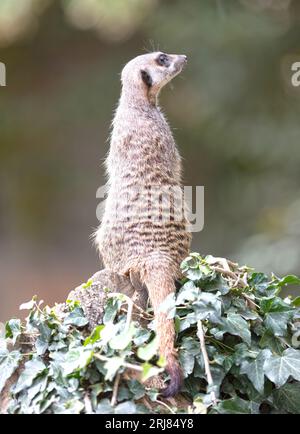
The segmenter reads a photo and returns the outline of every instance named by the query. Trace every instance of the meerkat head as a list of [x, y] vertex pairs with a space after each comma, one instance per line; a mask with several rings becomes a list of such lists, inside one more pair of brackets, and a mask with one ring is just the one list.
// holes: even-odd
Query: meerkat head
[[131, 98], [138, 99], [146, 99], [151, 103], [156, 103], [156, 99], [161, 89], [177, 75], [181, 72], [187, 61], [187, 57], [184, 55], [168, 54], [160, 52], [153, 52], [136, 57], [126, 64], [122, 72], [121, 77], [123, 93]]

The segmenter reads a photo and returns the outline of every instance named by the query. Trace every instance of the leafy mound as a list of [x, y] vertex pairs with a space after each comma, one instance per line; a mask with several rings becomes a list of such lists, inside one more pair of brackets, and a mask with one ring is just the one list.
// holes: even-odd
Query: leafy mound
[[247, 267], [241, 267], [223, 258], [205, 257], [193, 252], [182, 264], [183, 278], [179, 292], [167, 298], [161, 307], [175, 320], [179, 358], [183, 369], [185, 380], [181, 395], [174, 400], [164, 400], [158, 395], [159, 391], [142, 382], [155, 375], [166, 378], [163, 367], [165, 362], [157, 355], [157, 343], [153, 329], [153, 319], [150, 313], [135, 310], [131, 301], [122, 294], [108, 294], [103, 323], [89, 333], [83, 311], [78, 302], [68, 302], [63, 306], [41, 308], [41, 304], [34, 300], [20, 307], [29, 309], [30, 313], [24, 325], [17, 319], [10, 320], [6, 325], [6, 337], [0, 340], [0, 391], [5, 391], [7, 381], [18, 368], [20, 373], [11, 389], [11, 398], [8, 411], [12, 413], [175, 413], [300, 413], [300, 321], [300, 296], [293, 300], [289, 297], [283, 299], [278, 295], [283, 287], [294, 284], [299, 285], [300, 279], [291, 275], [280, 278], [255, 272]]

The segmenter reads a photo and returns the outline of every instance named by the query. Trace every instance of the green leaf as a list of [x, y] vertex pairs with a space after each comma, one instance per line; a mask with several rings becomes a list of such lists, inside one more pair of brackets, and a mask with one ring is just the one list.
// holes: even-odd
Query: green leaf
[[103, 318], [103, 324], [107, 324], [113, 322], [119, 310], [122, 303], [120, 299], [109, 297], [106, 303], [105, 310]]
[[113, 337], [112, 338], [109, 342], [109, 344], [110, 348], [120, 350], [124, 350], [132, 341], [136, 329], [133, 323], [131, 323], [128, 329], [124, 331]]
[[20, 376], [15, 387], [14, 388], [14, 393], [18, 393], [32, 385], [34, 379], [46, 369], [45, 365], [39, 358], [35, 358], [25, 363], [24, 370], [22, 371]]
[[135, 414], [137, 413], [137, 409], [135, 403], [131, 401], [127, 401], [120, 404], [119, 404], [115, 407], [114, 414]]
[[179, 354], [179, 358], [180, 364], [182, 368], [184, 377], [187, 378], [193, 371], [195, 362], [195, 358], [193, 354], [185, 350], [182, 350]]
[[296, 380], [300, 381], [300, 350], [289, 348], [283, 352], [282, 356], [274, 356], [267, 359], [264, 364], [264, 372], [267, 377], [278, 387], [279, 387], [286, 383], [290, 376]]
[[141, 381], [144, 382], [150, 378], [150, 377], [155, 376], [164, 371], [162, 370], [164, 369], [156, 367], [147, 362], [145, 362], [144, 364], [143, 362], [142, 369], [143, 369], [142, 374]]
[[82, 327], [88, 324], [88, 320], [84, 315], [83, 311], [81, 307], [76, 307], [65, 317], [64, 324], [67, 325], [71, 325], [79, 327]]
[[85, 289], [89, 288], [91, 287], [93, 283], [93, 279], [88, 279], [88, 281], [86, 283], [82, 284], [82, 288]]
[[286, 303], [281, 298], [277, 297], [270, 297], [272, 298], [267, 297], [263, 297], [260, 302], [260, 307], [263, 313], [278, 312], [287, 312], [294, 311], [294, 308], [290, 305]]
[[201, 283], [201, 288], [207, 292], [212, 292], [216, 293], [218, 292], [222, 295], [227, 295], [230, 291], [230, 287], [225, 279], [220, 275], [218, 275], [214, 280], [206, 282]]
[[274, 403], [275, 407], [279, 410], [284, 410], [289, 413], [296, 414], [300, 414], [300, 383], [288, 383], [273, 392]]
[[192, 305], [195, 312], [196, 318], [197, 320], [201, 320], [208, 319], [213, 322], [220, 322], [221, 312], [221, 301], [217, 295], [207, 292], [201, 292], [197, 300]]
[[209, 274], [209, 269], [207, 268], [203, 268], [202, 266], [202, 269], [195, 269], [191, 268], [186, 271], [185, 273], [186, 277], [192, 281], [198, 281], [204, 277], [202, 276], [208, 276]]
[[105, 398], [106, 399], [102, 399], [97, 406], [96, 411], [97, 414], [112, 414], [113, 412], [113, 408], [110, 403], [109, 399]]
[[6, 334], [6, 338], [12, 338], [12, 342], [14, 346], [15, 345], [17, 338], [20, 336], [21, 332], [21, 320], [19, 319], [10, 319], [5, 325]]
[[142, 347], [139, 347], [137, 352], [137, 356], [141, 359], [145, 361], [150, 361], [156, 354], [157, 356], [158, 348], [158, 340], [156, 336], [150, 343]]
[[81, 347], [70, 350], [66, 355], [65, 354], [64, 360], [61, 364], [62, 369], [65, 376], [69, 375], [75, 371], [85, 368], [90, 362], [93, 356], [93, 352], [94, 351], [85, 349], [85, 347]]
[[116, 357], [111, 357], [106, 363], [105, 361], [104, 367], [106, 371], [105, 380], [112, 381], [118, 371], [122, 365], [123, 365], [124, 361], [123, 357], [114, 356]]
[[128, 385], [130, 392], [135, 396], [133, 397], [137, 400], [141, 398], [145, 395], [146, 392], [144, 387], [138, 380], [134, 379], [133, 380], [129, 380]]
[[228, 313], [227, 318], [222, 320], [222, 331], [226, 332], [230, 334], [238, 336], [243, 340], [250, 346], [251, 344], [251, 335], [248, 322], [241, 317], [242, 316], [234, 313]]
[[217, 411], [222, 414], [251, 414], [251, 403], [242, 399], [238, 397], [235, 397], [230, 399], [222, 401], [217, 405]]
[[39, 356], [44, 354], [48, 348], [48, 342], [46, 342], [42, 339], [39, 336], [36, 340], [35, 345], [36, 352]]
[[90, 344], [94, 344], [98, 341], [100, 340], [101, 336], [101, 332], [105, 326], [103, 325], [99, 325], [95, 327], [90, 335], [90, 336], [87, 337], [84, 342], [84, 346], [86, 346]]
[[262, 336], [259, 342], [259, 346], [262, 348], [266, 348], [270, 349], [273, 353], [277, 354], [281, 354], [286, 348], [280, 339], [276, 336], [269, 330], [266, 330]]
[[200, 255], [197, 254], [195, 255], [191, 253], [181, 264], [181, 268], [184, 272], [185, 271], [191, 268], [198, 268], [199, 260], [201, 259]]
[[264, 324], [268, 330], [269, 330], [274, 333], [275, 336], [284, 336], [286, 333], [287, 329], [287, 325], [289, 321], [291, 318], [291, 312], [274, 312], [272, 313], [267, 313], [265, 317]]
[[263, 369], [265, 361], [272, 355], [271, 351], [267, 349], [260, 351], [256, 359], [250, 362], [246, 361], [243, 362], [241, 368], [241, 374], [246, 374], [249, 379], [252, 383], [255, 388], [258, 392], [263, 393], [264, 389], [264, 371]]
[[34, 297], [28, 302], [24, 303], [19, 306], [19, 310], [29, 310], [33, 309], [34, 305], [35, 307], [36, 301], [36, 297]]
[[181, 288], [176, 298], [176, 305], [178, 305], [182, 304], [187, 301], [192, 301], [196, 300], [196, 299], [199, 294], [200, 289], [196, 287], [195, 283], [191, 281], [187, 281]]
[[53, 409], [54, 414], [80, 414], [84, 408], [84, 403], [79, 400], [75, 398], [66, 401], [62, 403], [58, 403], [54, 404]]
[[283, 287], [281, 286], [292, 285], [299, 285], [300, 283], [300, 278], [294, 275], [287, 275], [278, 281], [277, 285]]
[[248, 278], [248, 283], [250, 286], [255, 287], [256, 291], [257, 291], [261, 294], [267, 294], [267, 288], [268, 288], [270, 284], [268, 276], [263, 273], [261, 273], [253, 272], [249, 279]]
[[291, 301], [291, 304], [295, 307], [299, 307], [300, 305], [300, 296], [296, 297]]
[[151, 333], [149, 330], [143, 329], [138, 329], [134, 337], [133, 341], [136, 346], [139, 346], [146, 342], [150, 337]]
[[[177, 326], [176, 331], [178, 333], [183, 331], [191, 327], [192, 324], [196, 324], [197, 322], [197, 317], [195, 313], [196, 312], [194, 312], [187, 314], [182, 320], [181, 318], [177, 316], [175, 319], [175, 325]], [[179, 319], [179, 323], [178, 325], [178, 321]]]
[[18, 367], [20, 362], [22, 358], [22, 354], [18, 351], [14, 351], [10, 352], [6, 351], [4, 351], [0, 353], [0, 394], [4, 387], [7, 380], [8, 380]]

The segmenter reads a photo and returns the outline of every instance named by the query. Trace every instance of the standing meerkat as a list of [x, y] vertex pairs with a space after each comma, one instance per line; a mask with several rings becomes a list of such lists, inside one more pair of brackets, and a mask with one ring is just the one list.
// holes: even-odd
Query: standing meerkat
[[[112, 125], [110, 149], [106, 162], [108, 177], [108, 193], [102, 222], [96, 233], [96, 242], [106, 268], [129, 276], [138, 296], [143, 298], [147, 289], [153, 307], [160, 352], [166, 359], [170, 380], [169, 385], [161, 392], [165, 396], [174, 396], [179, 390], [183, 379], [174, 347], [175, 332], [174, 323], [160, 307], [165, 298], [175, 291], [175, 280], [180, 277], [180, 263], [188, 254], [191, 238], [183, 211], [181, 176], [181, 159], [169, 126], [158, 105], [157, 100], [160, 90], [182, 70], [187, 60], [186, 56], [155, 52], [138, 56], [125, 65], [121, 75], [122, 92]], [[164, 194], [172, 191], [167, 200]]]

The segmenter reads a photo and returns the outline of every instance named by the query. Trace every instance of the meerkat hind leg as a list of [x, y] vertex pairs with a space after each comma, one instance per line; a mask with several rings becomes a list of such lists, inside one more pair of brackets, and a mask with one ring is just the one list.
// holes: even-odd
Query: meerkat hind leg
[[135, 291], [133, 295], [133, 301], [140, 307], [144, 310], [146, 310], [148, 302], [149, 297], [148, 295], [148, 291], [146, 285], [142, 283], [139, 272], [132, 270], [130, 270], [129, 275], [130, 280], [133, 287], [134, 287]]

